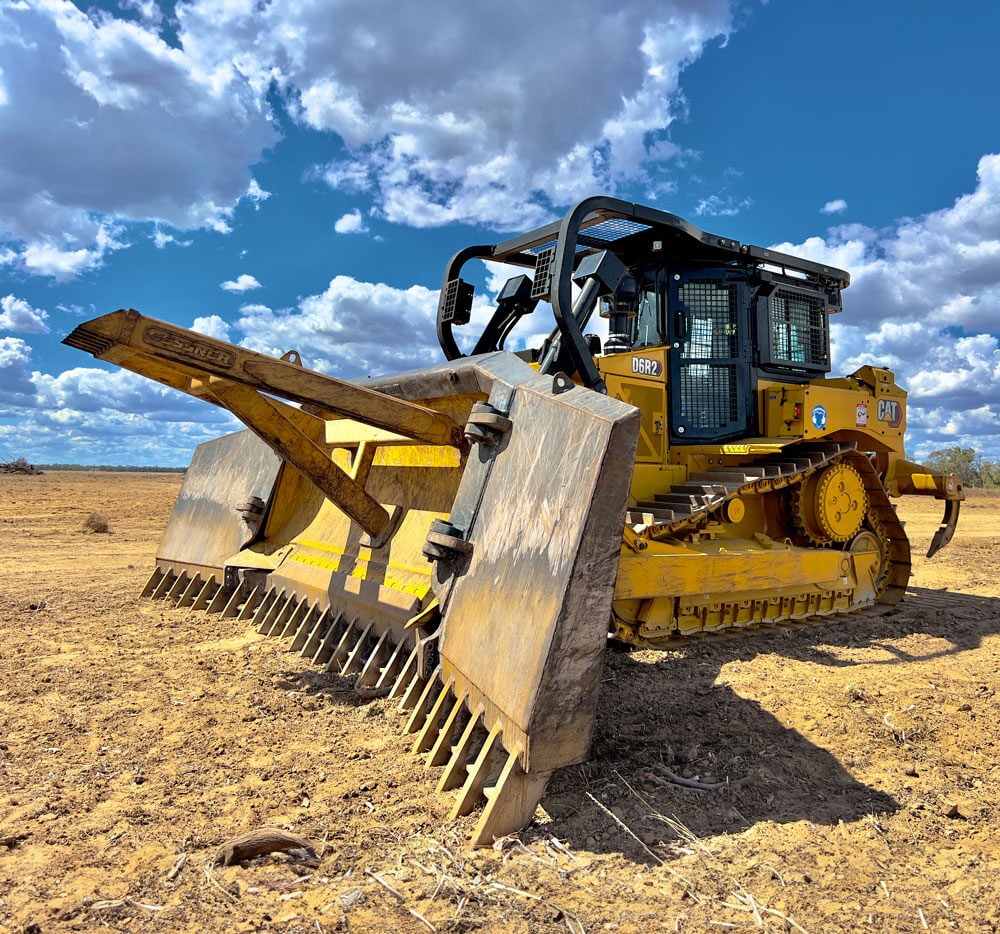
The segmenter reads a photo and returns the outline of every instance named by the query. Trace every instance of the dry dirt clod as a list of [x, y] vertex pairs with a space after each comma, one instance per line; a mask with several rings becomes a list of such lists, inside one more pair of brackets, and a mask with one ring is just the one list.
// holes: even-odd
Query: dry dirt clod
[[16, 847], [23, 841], [30, 837], [30, 833], [15, 833], [0, 836], [0, 847], [5, 847], [9, 849], [13, 849]]

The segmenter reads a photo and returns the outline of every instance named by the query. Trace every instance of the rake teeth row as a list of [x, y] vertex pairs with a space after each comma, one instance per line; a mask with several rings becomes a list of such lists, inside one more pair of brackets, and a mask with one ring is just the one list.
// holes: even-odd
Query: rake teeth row
[[437, 785], [438, 793], [457, 792], [449, 819], [455, 820], [484, 805], [472, 837], [472, 845], [489, 845], [497, 838], [525, 827], [542, 796], [551, 772], [527, 773], [523, 769], [524, 750], [520, 742], [505, 745], [503, 725], [490, 721], [482, 704], [470, 709], [470, 700], [439, 667], [428, 678], [420, 674], [418, 636], [398, 638], [392, 626], [302, 599], [284, 589], [253, 587], [241, 582], [235, 590], [218, 585], [214, 578], [157, 567], [142, 591], [142, 597], [165, 598], [178, 605], [247, 621], [259, 634], [289, 639], [288, 649], [333, 674], [355, 677], [355, 688], [368, 696], [385, 696], [398, 702], [398, 710], [406, 716], [404, 732], [414, 737], [412, 751], [425, 757], [426, 769], [442, 769]]
[[169, 569], [156, 567], [145, 585], [140, 596], [168, 600], [178, 607], [200, 610], [210, 610], [220, 597], [227, 597], [228, 593], [216, 580], [213, 575], [203, 576], [199, 573], [190, 574], [186, 571], [177, 573]]
[[518, 744], [505, 745], [504, 729], [501, 723], [489, 723], [486, 712], [481, 705], [471, 711], [468, 697], [458, 692], [452, 680], [444, 681], [439, 667], [418, 692], [419, 677], [414, 676], [412, 688], [404, 697], [414, 698], [404, 731], [415, 736], [412, 752], [425, 755], [426, 769], [444, 767], [436, 789], [440, 793], [458, 790], [449, 818], [453, 820], [471, 813], [485, 803], [472, 837], [473, 846], [489, 845], [497, 838], [521, 829], [529, 822], [544, 793], [551, 772], [527, 773], [523, 767], [523, 748]]
[[404, 732], [414, 737], [412, 752], [424, 756], [427, 769], [442, 769], [437, 787], [438, 793], [457, 792], [449, 819], [461, 818], [485, 804], [472, 837], [473, 845], [488, 845], [497, 837], [522, 829], [531, 818], [552, 773], [525, 773], [522, 763], [524, 749], [518, 744], [506, 749], [502, 725], [489, 723], [483, 706], [470, 711], [468, 697], [457, 691], [454, 681], [445, 678], [439, 666], [428, 678], [421, 675], [416, 640], [405, 637], [397, 641], [390, 626], [314, 605], [274, 589], [263, 594], [251, 593], [241, 613], [263, 634], [290, 638], [289, 648], [336, 675], [355, 676], [356, 690], [398, 700], [398, 710], [406, 715]]

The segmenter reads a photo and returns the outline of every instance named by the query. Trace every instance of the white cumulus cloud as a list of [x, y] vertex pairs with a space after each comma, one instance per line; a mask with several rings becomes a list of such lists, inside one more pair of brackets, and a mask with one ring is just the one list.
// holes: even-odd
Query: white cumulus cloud
[[49, 329], [46, 323], [48, 315], [44, 310], [34, 308], [27, 302], [16, 297], [12, 293], [0, 298], [0, 330], [14, 331], [25, 333], [47, 333]]
[[369, 192], [377, 209], [389, 220], [421, 227], [463, 221], [513, 227], [535, 224], [550, 217], [552, 206], [647, 177], [675, 154], [663, 138], [674, 117], [680, 72], [714, 39], [726, 37], [733, 26], [727, 0], [621, 0], [617, 3], [515, 0], [502, 6], [461, 4], [448, 0], [403, 5], [390, 0], [277, 0], [266, 5], [219, 1], [179, 5], [179, 37], [186, 52], [208, 73], [236, 61], [252, 87], [281, 86], [295, 117], [309, 128], [338, 135], [348, 152], [329, 164], [325, 178], [336, 187]]
[[34, 405], [36, 393], [31, 377], [31, 346], [20, 338], [0, 337], [0, 416], [9, 417], [20, 414], [19, 408]]
[[252, 349], [279, 356], [292, 349], [300, 350], [305, 366], [344, 378], [354, 378], [400, 371], [426, 365], [441, 360], [435, 329], [438, 292], [419, 286], [403, 289], [361, 281], [342, 275], [332, 279], [324, 292], [304, 298], [296, 308], [276, 311], [261, 305], [245, 306], [234, 327], [246, 335], [242, 343]]
[[[172, 242], [169, 229], [229, 232], [237, 204], [259, 206], [270, 196], [253, 177], [252, 168], [280, 138], [273, 107], [343, 148], [322, 173], [332, 186], [367, 193], [374, 211], [392, 221], [419, 227], [471, 221], [507, 229], [548, 221], [556, 208], [588, 194], [642, 181], [663, 190], [665, 168], [678, 154], [666, 134], [678, 110], [679, 74], [714, 40], [724, 40], [733, 27], [729, 0], [621, 0], [617, 3], [515, 0], [501, 7], [442, 0], [403, 5], [391, 0], [190, 0], [177, 5], [170, 23], [152, 0], [129, 0], [112, 13], [62, 0], [39, 0], [0, 7], [4, 65], [0, 80], [0, 243], [27, 273], [67, 280], [102, 265], [109, 251], [129, 246], [131, 224], [150, 223], [157, 246]], [[350, 220], [340, 218], [341, 232], [361, 232]]]
[[158, 221], [180, 229], [207, 228], [225, 231], [234, 207], [244, 197], [259, 201], [263, 192], [253, 186], [250, 167], [278, 137], [261, 92], [250, 87], [234, 61], [217, 61], [208, 70], [183, 49], [172, 46], [158, 35], [160, 20], [152, 4], [132, 5], [151, 12], [135, 21], [95, 11], [86, 14], [67, 0], [40, 0], [34, 3], [5, 4], [0, 10], [0, 44], [3, 50], [4, 119], [0, 122], [0, 236], [27, 272], [65, 280], [101, 264], [107, 252], [125, 245], [115, 231], [123, 221]]
[[242, 274], [234, 280], [227, 280], [220, 284], [220, 288], [230, 292], [240, 293], [257, 289], [262, 287], [260, 282], [253, 276], [248, 274]]
[[334, 225], [334, 230], [339, 234], [362, 233], [367, 231], [359, 208], [344, 215], [337, 220]]
[[847, 202], [843, 199], [835, 199], [825, 203], [821, 209], [820, 208], [821, 213], [832, 214], [844, 212], [847, 208]]
[[219, 315], [208, 315], [210, 316], [196, 317], [190, 328], [195, 331], [224, 341], [231, 342], [229, 330], [229, 325]]

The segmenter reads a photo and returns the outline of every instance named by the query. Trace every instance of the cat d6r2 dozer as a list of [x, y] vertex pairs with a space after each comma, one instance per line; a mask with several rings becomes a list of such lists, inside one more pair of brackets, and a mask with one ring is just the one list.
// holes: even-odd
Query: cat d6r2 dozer
[[[479, 845], [529, 822], [554, 769], [585, 760], [593, 729], [607, 639], [656, 648], [711, 634], [850, 613], [901, 600], [910, 574], [910, 546], [888, 497], [906, 494], [932, 495], [946, 504], [930, 555], [950, 541], [958, 518], [962, 484], [904, 459], [906, 395], [888, 370], [866, 365], [848, 377], [830, 378], [829, 318], [850, 278], [841, 270], [704, 232], [675, 215], [603, 196], [577, 203], [562, 220], [498, 244], [464, 248], [447, 264], [436, 324], [445, 362], [404, 374], [348, 383], [306, 368], [295, 350], [277, 359], [123, 309], [79, 326], [65, 343], [228, 409], [250, 428], [201, 445], [195, 452], [144, 595], [247, 620], [336, 675], [355, 677], [358, 691], [397, 698], [415, 747], [440, 774], [439, 790], [456, 790], [453, 818], [483, 807], [472, 839]], [[456, 331], [474, 320], [473, 287], [461, 274], [476, 259], [524, 269], [500, 290], [494, 311], [461, 351]], [[556, 325], [538, 350], [505, 351], [512, 329], [546, 302]], [[596, 313], [608, 322], [605, 342], [586, 331]]]

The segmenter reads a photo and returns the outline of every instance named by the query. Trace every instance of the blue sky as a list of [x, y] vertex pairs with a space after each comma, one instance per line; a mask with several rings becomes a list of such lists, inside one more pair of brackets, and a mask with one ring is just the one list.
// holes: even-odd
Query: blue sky
[[835, 374], [869, 363], [890, 366], [910, 393], [908, 451], [914, 458], [956, 443], [1000, 460], [1000, 67], [994, 46], [1000, 31], [1000, 4], [792, 0], [647, 0], [505, 3], [378, 0], [200, 0], [185, 3], [0, 0], [0, 459], [115, 464], [185, 465], [195, 444], [234, 427], [225, 413], [61, 346], [59, 340], [84, 318], [126, 306], [269, 353], [298, 349], [308, 365], [348, 378], [409, 368], [439, 359], [432, 321], [444, 263], [455, 250], [553, 219], [578, 198], [601, 191], [677, 213], [708, 230], [826, 260], [848, 269], [854, 278], [833, 328]]

